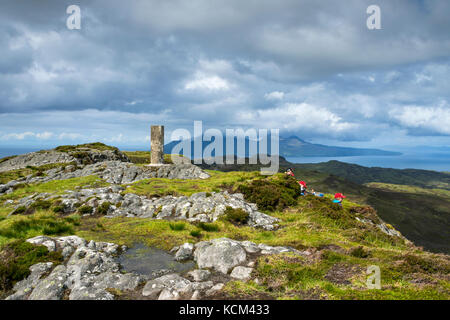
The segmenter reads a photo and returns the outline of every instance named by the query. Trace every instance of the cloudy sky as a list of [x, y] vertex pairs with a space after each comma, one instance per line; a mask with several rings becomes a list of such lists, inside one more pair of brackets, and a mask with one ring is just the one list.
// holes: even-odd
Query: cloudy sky
[[[425, 145], [450, 146], [450, 2], [446, 0], [348, 0], [344, 1], [290, 0], [166, 0], [162, 1], [62, 0], [3, 0], [0, 7], [0, 146], [47, 146], [96, 141], [122, 146], [148, 146], [150, 124], [165, 124], [167, 138], [176, 127], [192, 130], [193, 120], [202, 120], [205, 128], [279, 128], [282, 136], [296, 135], [308, 141], [338, 145], [375, 147]], [[66, 27], [67, 7], [74, 4], [81, 8], [81, 30], [70, 30]], [[375, 3], [381, 8], [381, 30], [368, 30], [366, 8]]]

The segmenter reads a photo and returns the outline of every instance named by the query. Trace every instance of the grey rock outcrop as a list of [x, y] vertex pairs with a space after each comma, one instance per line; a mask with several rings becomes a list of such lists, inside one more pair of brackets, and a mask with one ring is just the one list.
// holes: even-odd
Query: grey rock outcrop
[[112, 161], [129, 162], [128, 156], [117, 150], [99, 150], [88, 148], [77, 148], [67, 152], [62, 152], [55, 150], [45, 150], [37, 152], [33, 152], [17, 156], [0, 163], [0, 172], [3, 172], [17, 169], [21, 169], [30, 166], [38, 167], [49, 164], [62, 163], [60, 164], [69, 163], [75, 163], [79, 165], [91, 163], [89, 164], [107, 161]]
[[389, 228], [384, 222], [378, 223], [374, 223], [372, 220], [364, 218], [355, 217], [356, 219], [357, 220], [363, 223], [368, 224], [374, 225], [378, 227], [382, 232], [390, 236], [394, 236], [404, 238], [399, 231], [396, 230], [392, 228]]
[[113, 184], [125, 184], [134, 182], [145, 179], [157, 178], [180, 179], [206, 179], [210, 177], [209, 175], [197, 166], [190, 164], [179, 164], [167, 165], [159, 167], [153, 167], [137, 166], [131, 163], [119, 161], [106, 161], [76, 167], [72, 166], [54, 168], [46, 171], [42, 175], [38, 176], [30, 175], [26, 177], [8, 182], [9, 183], [0, 186], [0, 194], [12, 191], [14, 186], [20, 183], [25, 183], [29, 184], [36, 183], [41, 183], [56, 180], [63, 180], [87, 176], [96, 175], [107, 182]]
[[240, 280], [246, 280], [250, 279], [253, 268], [246, 267], [240, 266], [236, 266], [232, 271], [230, 275], [232, 278]]
[[205, 281], [210, 277], [211, 273], [209, 270], [196, 269], [189, 272], [188, 275], [192, 277], [194, 281]]
[[185, 243], [178, 249], [175, 255], [175, 260], [180, 261], [182, 261], [190, 259], [192, 256], [194, 245], [189, 243]]
[[67, 163], [74, 162], [77, 160], [67, 153], [54, 151], [43, 151], [39, 152], [33, 152], [21, 155], [15, 157], [0, 163], [0, 172], [10, 171], [11, 170], [20, 169], [24, 168], [28, 166], [36, 166], [36, 167], [48, 164], [59, 163]]
[[[230, 194], [226, 191], [208, 194], [202, 192], [194, 194], [189, 197], [183, 196], [178, 197], [172, 196], [151, 199], [131, 193], [121, 194], [125, 190], [122, 186], [113, 185], [108, 187], [89, 189], [82, 189], [78, 191], [68, 191], [59, 198], [63, 212], [67, 214], [75, 212], [80, 205], [88, 205], [94, 208], [92, 214], [96, 214], [100, 206], [108, 201], [109, 206], [105, 217], [115, 217], [119, 216], [176, 220], [186, 220], [190, 222], [214, 222], [225, 213], [226, 207], [239, 208], [249, 213], [248, 226], [270, 230], [278, 229], [278, 219], [258, 211], [256, 204], [246, 202], [241, 193]], [[17, 204], [11, 214], [18, 208], [22, 206], [28, 207], [38, 200], [55, 200], [55, 195], [44, 193], [32, 195], [22, 199]]]
[[133, 290], [141, 283], [145, 281], [144, 277], [131, 273], [120, 273], [120, 266], [114, 257], [123, 249], [114, 243], [87, 241], [76, 236], [61, 237], [55, 238], [43, 236], [39, 236], [26, 241], [38, 245], [44, 245], [51, 251], [61, 250], [67, 262], [57, 266], [46, 276], [52, 267], [52, 263], [42, 263], [34, 265], [30, 268], [31, 273], [27, 278], [16, 284], [14, 288], [15, 293], [9, 296], [8, 300], [62, 300], [67, 294], [69, 300], [110, 300], [115, 297], [106, 289]]
[[227, 274], [231, 268], [245, 262], [247, 257], [245, 249], [236, 241], [224, 238], [201, 242], [196, 244], [196, 249], [194, 253], [194, 258], [200, 268], [213, 268], [218, 271]]

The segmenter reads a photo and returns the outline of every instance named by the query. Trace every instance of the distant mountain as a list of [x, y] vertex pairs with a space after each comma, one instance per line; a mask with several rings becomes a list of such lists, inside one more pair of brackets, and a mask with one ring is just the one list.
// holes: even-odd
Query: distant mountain
[[[318, 144], [313, 144], [305, 141], [295, 136], [292, 136], [288, 138], [280, 138], [279, 152], [281, 156], [288, 157], [334, 157], [357, 156], [392, 156], [401, 155], [401, 153], [375, 149], [352, 148], [329, 146]], [[249, 144], [250, 140], [246, 137], [245, 141], [245, 154], [238, 154], [236, 139], [235, 137], [234, 151], [230, 152], [226, 149], [226, 139], [224, 136], [223, 140], [224, 154], [233, 154], [242, 157], [249, 157]], [[182, 141], [172, 141], [164, 146], [164, 153], [172, 153], [173, 148]], [[194, 154], [194, 139], [191, 139], [191, 155], [184, 154], [192, 159], [200, 157], [200, 154]], [[212, 142], [206, 141], [201, 141], [200, 137], [196, 137], [195, 139], [199, 145], [202, 145], [202, 151]], [[269, 155], [270, 153], [271, 147], [269, 138], [268, 145]], [[218, 154], [213, 154], [213, 156], [220, 156], [224, 155], [220, 153]]]
[[333, 157], [356, 156], [390, 156], [401, 155], [401, 153], [375, 149], [354, 148], [330, 146], [318, 144], [313, 144], [305, 141], [295, 136], [292, 136], [288, 138], [280, 138], [280, 154], [285, 157]]

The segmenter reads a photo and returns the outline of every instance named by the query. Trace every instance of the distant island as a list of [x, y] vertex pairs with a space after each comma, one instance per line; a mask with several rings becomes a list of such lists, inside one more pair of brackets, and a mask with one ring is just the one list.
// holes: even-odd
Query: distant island
[[[280, 143], [279, 147], [280, 155], [284, 157], [335, 157], [358, 156], [399, 156], [403, 153], [377, 149], [355, 148], [331, 146], [310, 143], [303, 140], [296, 136], [292, 136], [287, 138], [280, 137], [279, 142]], [[182, 141], [172, 141], [164, 146], [164, 153], [172, 153], [172, 149]], [[228, 152], [225, 147], [225, 139], [224, 137], [223, 145], [226, 154], [232, 154], [242, 156], [237, 154], [236, 143], [235, 144], [234, 152]], [[191, 139], [191, 155], [184, 155], [194, 159], [194, 139]], [[208, 141], [197, 142], [202, 143], [202, 151], [212, 142]], [[245, 138], [246, 148], [246, 152], [245, 157], [249, 156], [248, 151], [249, 139]], [[196, 137], [195, 140], [200, 139], [200, 137]], [[269, 140], [269, 150], [271, 149]], [[217, 154], [216, 156], [223, 155], [221, 154]]]
[[288, 138], [280, 138], [280, 155], [287, 157], [334, 157], [357, 156], [398, 156], [403, 153], [382, 150], [378, 149], [354, 148], [330, 146], [318, 144], [314, 144], [304, 141], [296, 136], [292, 136]]

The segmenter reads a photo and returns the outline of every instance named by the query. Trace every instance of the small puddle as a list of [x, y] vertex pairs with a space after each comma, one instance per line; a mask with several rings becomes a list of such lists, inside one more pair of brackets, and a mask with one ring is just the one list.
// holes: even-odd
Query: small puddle
[[118, 258], [119, 262], [125, 271], [137, 273], [143, 275], [151, 276], [165, 270], [170, 270], [170, 272], [182, 273], [195, 268], [195, 264], [193, 261], [183, 262], [178, 262], [174, 260], [174, 256], [163, 250], [147, 246], [143, 244], [138, 244], [131, 248], [130, 248]]

